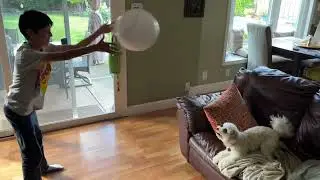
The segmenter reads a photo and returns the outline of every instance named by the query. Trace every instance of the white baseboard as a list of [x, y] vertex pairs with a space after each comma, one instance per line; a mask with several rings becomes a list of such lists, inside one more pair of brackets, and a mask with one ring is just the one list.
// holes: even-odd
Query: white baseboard
[[191, 96], [200, 94], [204, 94], [208, 93], [221, 91], [226, 89], [227, 88], [232, 84], [233, 80], [229, 80], [231, 81], [227, 81], [219, 82], [215, 83], [207, 84], [196, 86], [191, 87], [189, 93], [187, 93]]
[[167, 108], [172, 108], [176, 107], [176, 99], [174, 98], [170, 99], [169, 99], [152, 102], [147, 103], [138, 105], [129, 106], [125, 114], [127, 116], [137, 115], [141, 114], [155, 111], [160, 110], [169, 109]]

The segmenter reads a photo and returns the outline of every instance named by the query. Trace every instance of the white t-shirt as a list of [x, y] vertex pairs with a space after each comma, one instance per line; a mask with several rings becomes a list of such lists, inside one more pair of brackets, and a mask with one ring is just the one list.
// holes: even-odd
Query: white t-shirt
[[18, 114], [22, 116], [28, 115], [34, 111], [38, 110], [43, 108], [44, 101], [44, 97], [48, 85], [48, 81], [50, 77], [51, 69], [51, 64], [45, 61], [42, 61], [44, 54], [43, 52], [31, 49], [31, 47], [28, 43], [24, 43], [17, 51], [16, 58], [15, 57], [13, 76], [13, 81], [9, 88], [9, 91], [6, 100], [5, 104], [13, 111]]

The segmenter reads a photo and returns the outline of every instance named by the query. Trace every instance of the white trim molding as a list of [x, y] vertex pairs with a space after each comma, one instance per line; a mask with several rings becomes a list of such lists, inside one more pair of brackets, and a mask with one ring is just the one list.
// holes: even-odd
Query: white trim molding
[[226, 81], [214, 83], [201, 85], [195, 86], [190, 88], [189, 95], [191, 96], [195, 95], [204, 94], [208, 93], [221, 91], [226, 89], [232, 84], [233, 80], [228, 80], [230, 81]]
[[295, 37], [302, 38], [302, 39], [306, 37], [309, 33], [312, 23], [312, 19], [315, 14], [317, 14], [316, 11], [317, 1], [315, 0], [311, 0], [307, 1], [302, 1], [301, 4], [300, 12], [300, 16], [298, 20], [296, 34], [295, 32]]
[[223, 62], [222, 62], [224, 65], [225, 61], [227, 54], [226, 54], [228, 46], [230, 32], [233, 28], [233, 21], [235, 4], [235, 0], [228, 0], [227, 3], [228, 1], [227, 13], [228, 11], [227, 16], [227, 20], [225, 33], [224, 46], [223, 53], [224, 51], [222, 59]]
[[[113, 76], [114, 78], [115, 106], [116, 113], [121, 114], [125, 114], [127, 108], [127, 67], [126, 50], [122, 48], [121, 50], [122, 52], [120, 58], [120, 73], [118, 74]], [[115, 21], [118, 17], [123, 15], [126, 11], [125, 6], [125, 0], [111, 0], [111, 15], [112, 21]]]

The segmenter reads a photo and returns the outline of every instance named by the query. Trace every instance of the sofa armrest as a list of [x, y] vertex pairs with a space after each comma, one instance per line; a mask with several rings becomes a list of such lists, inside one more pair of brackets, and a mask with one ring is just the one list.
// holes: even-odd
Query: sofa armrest
[[189, 139], [191, 135], [191, 134], [188, 130], [188, 125], [186, 120], [184, 114], [183, 110], [179, 109], [177, 112], [177, 117], [179, 124], [179, 140], [180, 148], [181, 152], [189, 162]]
[[203, 109], [204, 106], [217, 99], [221, 95], [220, 91], [219, 93], [214, 93], [203, 95], [191, 96], [177, 97], [177, 118], [179, 122], [179, 138], [180, 148], [182, 153], [188, 161], [189, 149], [189, 138], [195, 134], [201, 132], [212, 132], [213, 130], [208, 120], [207, 119]]
[[207, 118], [203, 109], [203, 107], [210, 103], [210, 102], [214, 101], [220, 97], [221, 93], [222, 92], [217, 92], [219, 93], [211, 93], [203, 95], [190, 96], [178, 97], [177, 100], [177, 106], [179, 111], [180, 109], [183, 113], [184, 119], [186, 126], [187, 129], [189, 133], [194, 134], [201, 132], [204, 132], [213, 131], [213, 130]]

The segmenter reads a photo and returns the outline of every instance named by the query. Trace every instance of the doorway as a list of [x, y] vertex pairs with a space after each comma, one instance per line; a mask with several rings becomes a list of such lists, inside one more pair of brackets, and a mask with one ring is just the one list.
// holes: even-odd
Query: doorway
[[[120, 93], [119, 85], [126, 82], [120, 82], [121, 74], [111, 74], [109, 71], [109, 54], [98, 52], [85, 55], [68, 61], [56, 62], [52, 64], [52, 72], [45, 99], [44, 109], [37, 112], [40, 125], [44, 130], [49, 130], [62, 128], [79, 124], [120, 116], [120, 109], [125, 108], [125, 103], [122, 103], [125, 98], [126, 93]], [[4, 0], [0, 0], [1, 6], [0, 29], [0, 33], [5, 35], [0, 39], [0, 43], [6, 46], [0, 46], [0, 51], [7, 55], [2, 58], [1, 66], [0, 91], [1, 101], [3, 101], [7, 91], [8, 87], [11, 83], [11, 75], [13, 71], [13, 64], [15, 55], [18, 48], [25, 40], [18, 28], [18, 20], [20, 15], [27, 9], [36, 9], [41, 11], [47, 13], [53, 22], [52, 31], [53, 35], [51, 43], [59, 45], [62, 44], [76, 44], [86, 37], [104, 23], [110, 23], [112, 18], [111, 13], [111, 0], [33, 0], [33, 3], [21, 3], [21, 1]], [[12, 130], [1, 110], [0, 129], [0, 137], [12, 135]], [[114, 1], [117, 9], [124, 9], [124, 4], [120, 7], [118, 2]], [[112, 40], [108, 33], [105, 38], [106, 42]], [[120, 11], [112, 9], [114, 12]]]

